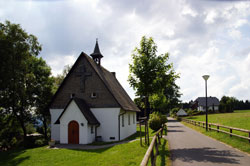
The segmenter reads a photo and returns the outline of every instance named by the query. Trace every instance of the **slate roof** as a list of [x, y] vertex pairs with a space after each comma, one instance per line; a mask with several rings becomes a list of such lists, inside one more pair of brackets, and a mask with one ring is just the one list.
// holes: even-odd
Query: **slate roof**
[[[218, 105], [220, 104], [218, 98], [214, 97], [207, 97], [207, 105], [210, 106], [214, 106], [212, 105], [216, 106], [220, 106]], [[194, 101], [198, 103], [198, 106], [206, 106], [206, 97], [199, 97]]]
[[79, 98], [72, 98], [68, 103], [59, 117], [56, 121], [55, 124], [60, 124], [60, 119], [67, 109], [70, 103], [74, 100], [80, 110], [88, 122], [88, 124], [95, 125], [100, 125], [100, 123], [99, 122], [91, 111], [90, 109], [84, 100]]
[[139, 108], [134, 103], [126, 92], [113, 74], [103, 67], [102, 66], [98, 66], [94, 61], [94, 60], [84, 53], [83, 53], [79, 56], [85, 56], [88, 61], [94, 69], [107, 88], [119, 104], [123, 110], [133, 111], [140, 112]]
[[93, 59], [83, 52], [82, 52], [73, 66], [59, 87], [52, 99], [49, 105], [50, 108], [57, 95], [65, 83], [65, 81], [71, 74], [75, 67], [77, 63], [77, 61], [79, 61], [81, 57], [85, 58], [93, 68], [94, 70], [107, 88], [111, 94], [118, 103], [122, 109], [129, 111], [141, 112], [140, 111], [139, 109], [126, 92], [113, 74], [103, 67], [101, 65], [99, 66]]

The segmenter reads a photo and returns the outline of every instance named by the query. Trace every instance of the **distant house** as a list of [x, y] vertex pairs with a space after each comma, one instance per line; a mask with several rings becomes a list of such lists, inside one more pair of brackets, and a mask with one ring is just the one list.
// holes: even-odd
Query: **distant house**
[[181, 109], [175, 114], [178, 116], [187, 116], [188, 115], [185, 110]]
[[[210, 97], [212, 96], [208, 97], [207, 98], [207, 102], [208, 110], [218, 111], [219, 109], [219, 103], [220, 105], [218, 98], [214, 97]], [[197, 104], [197, 110], [200, 111], [204, 111], [202, 112], [206, 111], [206, 97], [198, 97], [195, 101]]]

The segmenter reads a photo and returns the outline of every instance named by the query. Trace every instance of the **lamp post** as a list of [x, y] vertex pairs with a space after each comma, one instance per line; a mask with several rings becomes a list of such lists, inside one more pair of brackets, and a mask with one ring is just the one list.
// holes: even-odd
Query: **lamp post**
[[207, 114], [208, 114], [207, 111], [208, 113], [207, 108], [207, 81], [209, 77], [209, 75], [204, 75], [202, 76], [205, 81], [205, 88], [206, 102], [206, 131], [208, 131], [208, 121]]

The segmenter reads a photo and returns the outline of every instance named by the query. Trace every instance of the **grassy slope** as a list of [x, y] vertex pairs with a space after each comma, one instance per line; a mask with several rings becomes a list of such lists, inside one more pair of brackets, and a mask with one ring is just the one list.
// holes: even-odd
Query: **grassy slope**
[[[235, 111], [235, 113], [231, 113], [215, 114], [208, 115], [208, 121], [211, 123], [215, 123], [233, 127], [241, 128], [250, 130], [250, 110], [246, 110], [248, 111]], [[183, 122], [186, 125], [206, 135], [207, 135], [232, 146], [248, 153], [250, 153], [250, 144], [247, 140], [232, 136], [234, 137], [231, 138], [228, 134], [220, 133], [215, 132], [217, 131], [212, 131], [206, 132], [204, 128], [194, 126]], [[205, 121], [205, 115], [200, 115], [202, 116], [198, 116], [188, 117], [188, 119], [190, 119], [200, 121]], [[240, 135], [248, 136], [248, 134], [246, 133], [239, 132], [233, 131], [233, 133], [236, 133]]]
[[[96, 166], [94, 165], [110, 166], [139, 165], [144, 156], [145, 153], [148, 147], [146, 146], [140, 146], [140, 141], [136, 141], [132, 142], [123, 144], [108, 148], [95, 150], [81, 150], [59, 149], [48, 149], [45, 147], [36, 148], [32, 149], [21, 150], [17, 150], [6, 152], [0, 152], [0, 165], [9, 166], [18, 165], [22, 166], [26, 166], [31, 165], [38, 166], [43, 165], [41, 166], [65, 165], [76, 166], [81, 165]], [[158, 163], [157, 165], [166, 165], [167, 162], [169, 162], [169, 153], [167, 143], [166, 141], [162, 141], [163, 143], [160, 149], [160, 154], [157, 159]], [[150, 134], [152, 137], [153, 133], [151, 130]], [[134, 137], [138, 139], [138, 134]]]

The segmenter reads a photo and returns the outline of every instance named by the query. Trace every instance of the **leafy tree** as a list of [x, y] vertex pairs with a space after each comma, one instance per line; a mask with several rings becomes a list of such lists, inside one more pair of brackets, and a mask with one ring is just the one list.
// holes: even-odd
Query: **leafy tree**
[[37, 57], [41, 50], [41, 46], [34, 35], [28, 34], [21, 28], [19, 24], [13, 24], [6, 20], [5, 24], [0, 23], [0, 77], [0, 97], [1, 113], [3, 113], [7, 119], [10, 118], [14, 119], [12, 122], [17, 121], [22, 129], [23, 134], [24, 142], [26, 142], [26, 138], [27, 132], [26, 127], [32, 120], [34, 113], [34, 111], [38, 110], [42, 111], [44, 107], [42, 103], [46, 104], [48, 99], [45, 99], [48, 92], [50, 88], [50, 83], [49, 82], [50, 69], [42, 59]]
[[41, 47], [37, 40], [35, 36], [27, 34], [20, 26], [16, 24], [12, 24], [8, 21], [6, 21], [6, 25], [1, 23], [0, 26], [0, 42], [1, 50], [0, 48], [1, 64], [1, 75], [0, 88], [1, 86], [0, 95], [1, 99], [0, 100], [1, 106], [6, 110], [11, 112], [16, 118], [19, 122], [24, 134], [24, 140], [26, 137], [26, 133], [25, 122], [31, 120], [31, 108], [32, 102], [31, 94], [33, 83], [34, 78], [32, 73], [30, 69], [30, 65], [32, 65], [32, 56], [37, 56], [41, 50]]
[[51, 73], [51, 69], [50, 68], [42, 58], [39, 58], [33, 57], [32, 69], [33, 69], [34, 76], [36, 77], [35, 80], [34, 85], [35, 83], [34, 90], [34, 99], [36, 118], [37, 118], [43, 122], [43, 131], [45, 140], [48, 140], [47, 128], [48, 130], [47, 123], [48, 125], [50, 119], [50, 115], [48, 106], [51, 99], [53, 95], [53, 85], [54, 81], [53, 77], [50, 77]]
[[[140, 43], [140, 48], [135, 48], [132, 54], [133, 63], [129, 65], [130, 72], [128, 80], [130, 84], [136, 91], [136, 96], [140, 96], [138, 97], [141, 98], [141, 101], [145, 101], [145, 109], [144, 116], [148, 116], [150, 112], [150, 100], [151, 102], [153, 106], [158, 104], [152, 103], [153, 102], [157, 103], [158, 102], [162, 103], [165, 101], [160, 99], [162, 95], [164, 95], [164, 90], [166, 90], [169, 85], [171, 88], [171, 80], [175, 80], [178, 76], [174, 73], [173, 65], [167, 63], [169, 57], [168, 53], [157, 55], [157, 46], [154, 42], [152, 38], [147, 38], [143, 36]], [[158, 99], [156, 100], [153, 99]]]
[[220, 101], [220, 103], [219, 108], [220, 112], [233, 112], [235, 108], [236, 104], [238, 100], [234, 97], [223, 96]]

